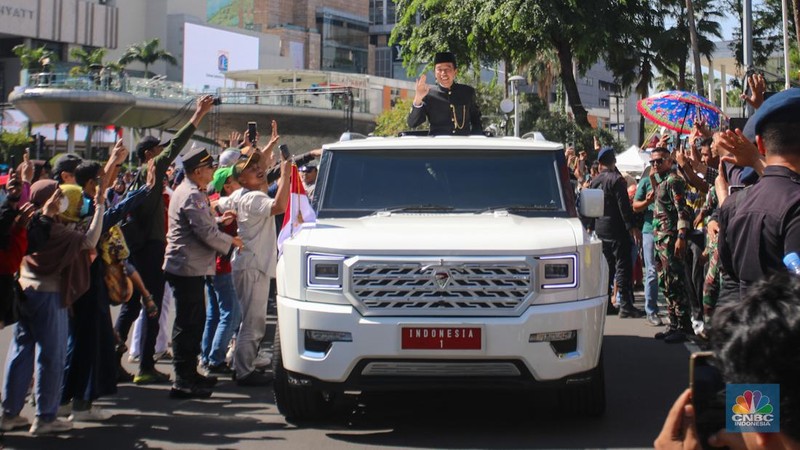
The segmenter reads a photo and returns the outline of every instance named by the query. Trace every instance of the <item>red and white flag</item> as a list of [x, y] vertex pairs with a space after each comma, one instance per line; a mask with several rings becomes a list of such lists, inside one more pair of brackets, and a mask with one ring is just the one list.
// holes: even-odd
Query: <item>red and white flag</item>
[[311, 205], [300, 177], [297, 165], [292, 164], [292, 170], [290, 180], [290, 193], [289, 200], [282, 227], [277, 239], [279, 254], [282, 254], [282, 246], [284, 241], [295, 235], [304, 224], [313, 224], [316, 220], [316, 215]]

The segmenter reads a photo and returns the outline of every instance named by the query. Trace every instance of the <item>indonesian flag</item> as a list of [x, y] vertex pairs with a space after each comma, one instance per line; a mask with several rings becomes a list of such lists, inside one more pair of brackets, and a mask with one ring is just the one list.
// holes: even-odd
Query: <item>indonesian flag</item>
[[302, 182], [300, 178], [297, 165], [292, 164], [292, 171], [290, 179], [290, 193], [289, 200], [282, 227], [277, 239], [279, 254], [282, 254], [282, 246], [284, 241], [294, 236], [304, 224], [313, 224], [316, 220], [316, 216], [314, 211], [311, 206], [310, 201], [306, 193]]

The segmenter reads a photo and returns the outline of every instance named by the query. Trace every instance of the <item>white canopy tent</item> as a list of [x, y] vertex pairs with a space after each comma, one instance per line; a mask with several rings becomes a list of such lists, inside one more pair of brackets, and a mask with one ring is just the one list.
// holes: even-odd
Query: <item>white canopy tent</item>
[[638, 146], [633, 145], [623, 152], [616, 156], [616, 165], [619, 170], [623, 172], [627, 172], [634, 175], [641, 175], [650, 160], [650, 153], [641, 151]]

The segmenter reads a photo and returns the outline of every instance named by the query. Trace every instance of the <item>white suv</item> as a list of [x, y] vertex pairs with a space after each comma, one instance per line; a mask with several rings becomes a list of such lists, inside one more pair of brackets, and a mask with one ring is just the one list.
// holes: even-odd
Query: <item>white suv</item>
[[[280, 412], [292, 420], [324, 417], [339, 394], [371, 390], [463, 388], [559, 388], [560, 404], [576, 414], [599, 415], [604, 411], [605, 401], [601, 348], [606, 309], [608, 273], [600, 240], [587, 234], [580, 221], [562, 147], [555, 143], [514, 138], [458, 137], [366, 138], [325, 146], [313, 203], [319, 220], [285, 242], [278, 266], [278, 328], [275, 338], [275, 399]], [[602, 191], [583, 190], [579, 199], [582, 216], [602, 216]]]

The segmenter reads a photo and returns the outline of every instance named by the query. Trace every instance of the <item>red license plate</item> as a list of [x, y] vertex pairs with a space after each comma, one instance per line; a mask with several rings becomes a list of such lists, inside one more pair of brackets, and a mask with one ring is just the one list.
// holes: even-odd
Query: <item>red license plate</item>
[[402, 327], [401, 349], [452, 350], [480, 350], [482, 343], [481, 328], [477, 327]]

